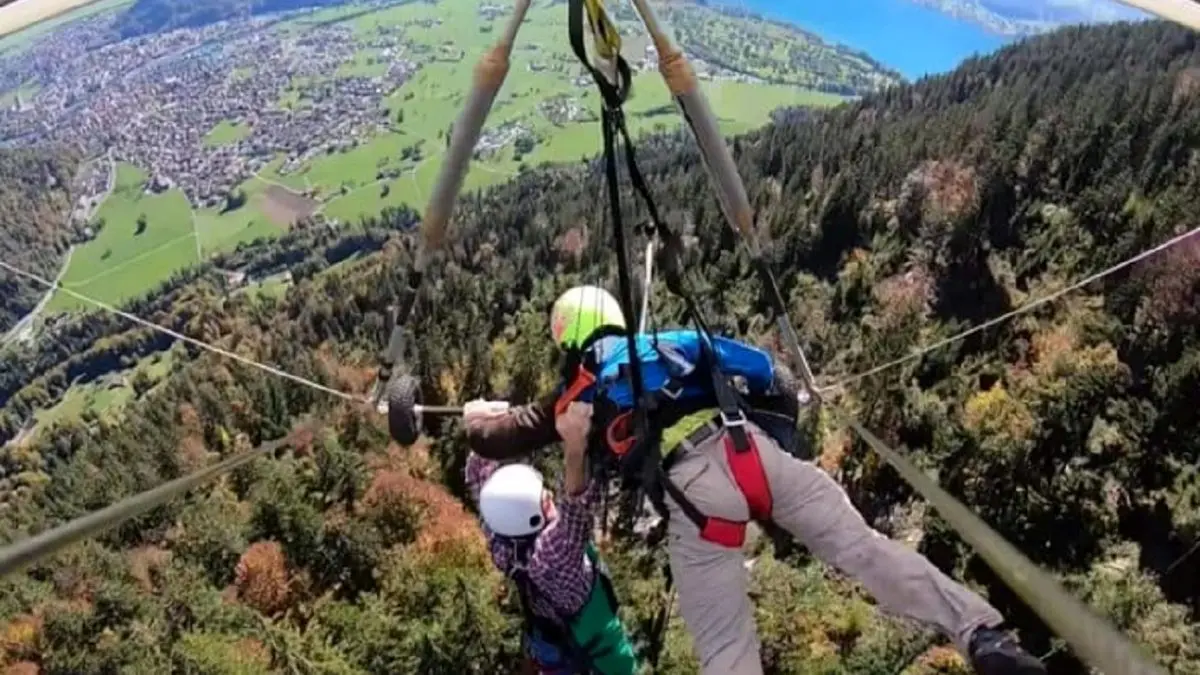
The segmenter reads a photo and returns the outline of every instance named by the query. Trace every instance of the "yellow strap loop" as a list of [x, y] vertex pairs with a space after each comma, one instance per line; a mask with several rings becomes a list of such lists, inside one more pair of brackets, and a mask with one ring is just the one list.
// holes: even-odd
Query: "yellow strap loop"
[[594, 37], [594, 46], [597, 54], [600, 58], [610, 61], [616, 58], [620, 54], [621, 44], [620, 34], [604, 8], [603, 0], [584, 0], [584, 6], [588, 19], [589, 26]]

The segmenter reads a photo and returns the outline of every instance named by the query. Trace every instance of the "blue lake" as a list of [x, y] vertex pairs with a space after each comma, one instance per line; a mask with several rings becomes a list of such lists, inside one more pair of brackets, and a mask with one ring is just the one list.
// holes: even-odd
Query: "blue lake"
[[727, 0], [726, 5], [750, 10], [770, 18], [784, 20], [818, 34], [826, 40], [861, 50], [910, 79], [951, 70], [963, 60], [977, 53], [990, 53], [1014, 39], [990, 33], [976, 24], [954, 18], [939, 11], [907, 0]]

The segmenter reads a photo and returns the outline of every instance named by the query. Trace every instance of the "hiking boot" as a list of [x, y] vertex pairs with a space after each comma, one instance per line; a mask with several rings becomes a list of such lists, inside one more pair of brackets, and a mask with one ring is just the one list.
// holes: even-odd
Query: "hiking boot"
[[970, 660], [975, 671], [981, 675], [1046, 675], [1047, 671], [1043, 663], [1023, 649], [1012, 634], [997, 628], [981, 627], [975, 631], [970, 640]]

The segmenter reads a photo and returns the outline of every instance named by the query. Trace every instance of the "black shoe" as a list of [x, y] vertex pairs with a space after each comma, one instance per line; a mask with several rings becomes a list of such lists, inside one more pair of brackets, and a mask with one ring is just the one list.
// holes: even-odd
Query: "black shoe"
[[1046, 675], [1047, 671], [1043, 663], [1023, 649], [1012, 634], [997, 628], [981, 627], [975, 631], [970, 640], [970, 660], [975, 671], [981, 675]]

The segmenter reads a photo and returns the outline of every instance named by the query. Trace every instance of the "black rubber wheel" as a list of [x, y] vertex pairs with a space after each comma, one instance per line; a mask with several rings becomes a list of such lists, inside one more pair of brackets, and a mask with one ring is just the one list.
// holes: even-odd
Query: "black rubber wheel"
[[394, 441], [404, 446], [412, 445], [418, 439], [421, 429], [420, 420], [414, 409], [421, 401], [420, 383], [416, 378], [408, 375], [402, 375], [393, 379], [387, 387], [388, 409], [388, 424], [390, 434]]

